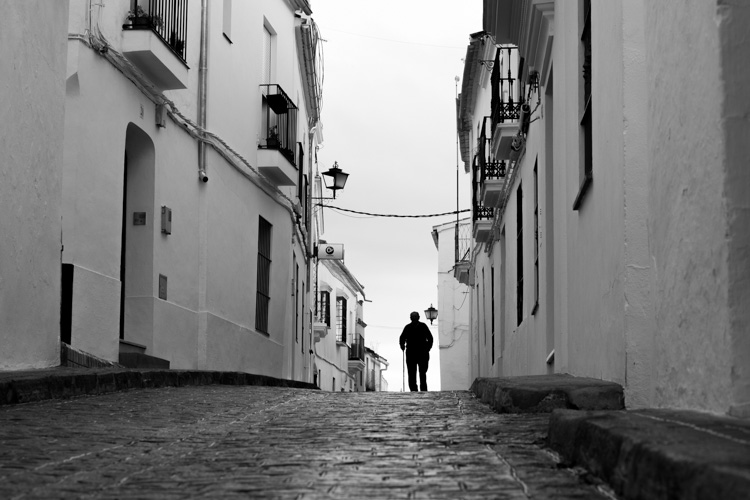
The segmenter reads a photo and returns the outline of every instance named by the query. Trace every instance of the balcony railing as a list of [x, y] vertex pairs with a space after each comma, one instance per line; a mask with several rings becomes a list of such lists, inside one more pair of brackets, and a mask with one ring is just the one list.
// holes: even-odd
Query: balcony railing
[[136, 30], [151, 30], [184, 62], [186, 61], [187, 47], [187, 6], [188, 0], [133, 0], [131, 10], [128, 16], [128, 23], [123, 25], [123, 29]]
[[506, 174], [507, 166], [505, 161], [494, 161], [490, 162], [487, 162], [483, 165], [481, 174], [483, 182], [487, 180], [494, 179], [499, 179], [504, 178]]
[[497, 50], [491, 76], [492, 91], [491, 98], [491, 115], [493, 131], [499, 123], [519, 120], [521, 107], [524, 101], [522, 85], [518, 78], [518, 71], [514, 72], [512, 67], [518, 63], [518, 49], [514, 47], [504, 47]]
[[484, 206], [478, 203], [474, 205], [473, 217], [474, 221], [481, 220], [488, 220], [493, 218], [494, 214], [494, 208], [490, 207]]
[[491, 147], [492, 139], [487, 137], [486, 130], [486, 126], [488, 117], [485, 117], [483, 121], [480, 136], [478, 140], [478, 148], [477, 159], [480, 170], [480, 181], [484, 182], [489, 179], [500, 179], [505, 177], [507, 165], [505, 161], [496, 161], [490, 153]]
[[263, 102], [264, 120], [263, 127], [265, 137], [258, 146], [262, 149], [271, 149], [278, 150], [291, 164], [296, 166], [295, 150], [297, 142], [296, 134], [297, 128], [297, 116], [298, 108], [278, 84], [264, 84], [260, 86], [263, 94]]
[[475, 161], [472, 170], [472, 204], [473, 208], [472, 213], [472, 217], [473, 221], [485, 219], [492, 219], [494, 215], [494, 211], [493, 207], [485, 206], [480, 203], [481, 198], [480, 193], [481, 185], [480, 180], [482, 169], [480, 163], [483, 163], [480, 157], [482, 152], [481, 150], [475, 157]]
[[358, 335], [354, 337], [354, 342], [350, 345], [349, 354], [349, 360], [357, 360], [364, 361], [365, 357], [365, 350], [364, 339], [362, 335]]

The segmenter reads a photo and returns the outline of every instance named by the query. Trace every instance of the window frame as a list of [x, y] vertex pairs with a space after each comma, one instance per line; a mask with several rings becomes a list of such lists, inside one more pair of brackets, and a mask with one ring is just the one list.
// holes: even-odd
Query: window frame
[[581, 28], [580, 33], [580, 49], [579, 54], [581, 71], [579, 81], [579, 92], [581, 107], [579, 125], [579, 181], [580, 179], [579, 190], [575, 198], [572, 209], [577, 211], [581, 208], [583, 201], [593, 182], [593, 141], [592, 80], [592, 38], [591, 15], [591, 0], [579, 0], [579, 5]]
[[343, 296], [336, 296], [336, 341], [340, 343], [347, 344], [348, 333], [347, 328], [347, 321], [348, 305], [347, 298]]
[[517, 319], [517, 327], [523, 322], [523, 296], [524, 292], [523, 247], [523, 190], [522, 185], [520, 182], [516, 194], [517, 198], [516, 202], [517, 210], [517, 249], [516, 262], [517, 266], [516, 287]]
[[267, 335], [269, 334], [269, 315], [271, 296], [271, 290], [270, 281], [272, 261], [272, 241], [273, 225], [261, 216], [259, 216], [258, 235], [258, 250], [257, 263], [256, 294], [255, 329]]
[[534, 182], [534, 237], [534, 305], [531, 314], [535, 315], [539, 308], [539, 302], [540, 290], [539, 281], [540, 277], [539, 262], [540, 247], [539, 240], [540, 229], [539, 222], [539, 187], [538, 164], [538, 157], [535, 161], [533, 172]]

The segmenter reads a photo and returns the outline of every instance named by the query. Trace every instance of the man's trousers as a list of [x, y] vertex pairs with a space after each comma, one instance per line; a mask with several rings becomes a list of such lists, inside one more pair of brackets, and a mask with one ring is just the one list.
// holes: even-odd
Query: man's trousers
[[420, 380], [419, 390], [423, 391], [427, 391], [427, 385], [426, 374], [428, 369], [429, 359], [429, 352], [416, 352], [410, 351], [407, 347], [406, 354], [406, 362], [408, 373], [408, 380], [410, 391], [414, 392], [418, 391], [417, 380], [416, 378], [418, 369]]

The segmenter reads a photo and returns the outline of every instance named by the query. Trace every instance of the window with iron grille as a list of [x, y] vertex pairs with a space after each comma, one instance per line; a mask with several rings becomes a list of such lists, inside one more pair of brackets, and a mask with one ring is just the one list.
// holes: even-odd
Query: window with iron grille
[[487, 343], [487, 336], [486, 313], [486, 285], [485, 274], [485, 270], [483, 267], [482, 272], [482, 314], [483, 320], [484, 342], [485, 347]]
[[321, 291], [319, 295], [317, 315], [318, 319], [319, 319], [329, 327], [331, 326], [330, 303], [330, 291]]
[[493, 265], [491, 268], [491, 335], [491, 343], [492, 341], [491, 350], [492, 364], [495, 365], [495, 268]]
[[299, 313], [300, 301], [299, 278], [299, 265], [296, 261], [296, 253], [293, 256], [293, 266], [295, 270], [293, 285], [293, 292], [295, 299], [295, 316], [294, 323], [295, 341], [299, 344]]
[[262, 217], [259, 217], [258, 244], [257, 271], [256, 315], [255, 324], [256, 329], [268, 334], [269, 320], [270, 286], [271, 252], [271, 237], [272, 225]]
[[538, 160], [535, 164], [533, 172], [534, 184], [533, 189], [534, 187], [534, 296], [535, 302], [532, 310], [532, 314], [535, 314], [539, 306], [539, 222], [539, 206], [538, 173]]
[[523, 319], [523, 294], [524, 290], [523, 283], [524, 276], [523, 269], [523, 202], [522, 204], [523, 195], [522, 186], [519, 185], [517, 192], [517, 277], [517, 292], [516, 296], [517, 304], [517, 325], [520, 325]]
[[346, 298], [342, 297], [337, 297], [336, 309], [337, 317], [336, 334], [336, 338], [337, 342], [347, 343], [347, 302]]

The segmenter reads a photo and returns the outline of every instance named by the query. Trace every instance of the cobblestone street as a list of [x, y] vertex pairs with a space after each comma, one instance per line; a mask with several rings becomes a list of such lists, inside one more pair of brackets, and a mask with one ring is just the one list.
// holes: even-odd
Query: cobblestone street
[[549, 415], [499, 415], [467, 392], [417, 393], [329, 393], [311, 390], [263, 387], [203, 386], [139, 390], [66, 400], [56, 400], [0, 408], [0, 498], [452, 498], [605, 498], [605, 493], [584, 482], [571, 470], [557, 467], [554, 456], [541, 448]]

